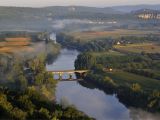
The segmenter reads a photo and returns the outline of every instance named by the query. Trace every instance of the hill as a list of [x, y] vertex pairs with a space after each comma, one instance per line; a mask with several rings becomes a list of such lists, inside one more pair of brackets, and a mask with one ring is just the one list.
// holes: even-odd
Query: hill
[[156, 10], [146, 9], [141, 9], [139, 10], [131, 12], [136, 15], [138, 18], [148, 20], [152, 19], [153, 21], [153, 19], [158, 20], [160, 20], [160, 10]]
[[42, 17], [42, 16], [46, 16], [51, 15], [52, 12], [54, 14], [52, 15], [58, 16], [72, 13], [77, 14], [88, 13], [93, 14], [97, 13], [106, 14], [118, 14], [123, 13], [118, 11], [108, 7], [109, 8], [100, 8], [92, 7], [76, 6], [56, 6], [40, 8], [21, 7], [6, 7], [0, 6], [0, 16], [9, 17], [9, 16], [14, 17], [12, 16], [28, 15], [25, 17], [29, 16], [33, 16], [38, 15]]
[[[128, 18], [128, 15], [126, 15], [121, 12], [115, 10], [111, 8], [100, 8], [92, 7], [74, 6], [54, 6], [50, 7], [39, 8], [19, 7], [0, 7], [0, 30], [6, 31], [11, 30], [24, 30], [22, 31], [31, 30], [53, 30], [53, 26], [58, 26], [60, 23], [60, 26], [64, 26], [65, 23], [58, 20], [61, 20], [67, 19], [90, 20], [96, 21], [103, 20], [107, 20], [112, 21], [115, 19], [119, 19]], [[75, 26], [77, 28], [83, 27], [81, 23], [81, 26], [76, 23]], [[67, 28], [74, 27], [73, 25], [71, 26], [67, 26]], [[85, 23], [88, 24], [89, 24], [89, 22]], [[87, 26], [86, 24], [85, 27]]]
[[114, 9], [118, 11], [119, 11], [127, 13], [133, 11], [135, 11], [141, 9], [149, 9], [156, 10], [160, 10], [160, 4], [156, 5], [131, 5], [121, 6], [117, 6], [111, 7]]
[[81, 13], [87, 12], [88, 13], [97, 13], [112, 14], [118, 14], [123, 12], [121, 12], [116, 10], [110, 7], [102, 8], [92, 7], [78, 6], [52, 6], [50, 7], [45, 7], [44, 9], [48, 11], [54, 11], [56, 13], [66, 13], [70, 12]]
[[[55, 6], [39, 8], [21, 7], [2, 7], [1, 5], [0, 10], [0, 31], [12, 31], [10, 30], [26, 31], [30, 30], [37, 31], [44, 31], [48, 30], [50, 31], [54, 29], [56, 31], [62, 30], [68, 31], [72, 30], [73, 31], [79, 29], [87, 30], [98, 29], [105, 29], [109, 27], [114, 27], [133, 28], [138, 26], [142, 26], [142, 27], [149, 23], [145, 23], [145, 24], [137, 19], [134, 14], [129, 13], [121, 12], [122, 11], [121, 7], [124, 10], [129, 9], [133, 10], [133, 6], [129, 6], [113, 7], [99, 8], [95, 7], [73, 6]], [[139, 6], [134, 6], [137, 8], [142, 8]], [[64, 20], [69, 20], [67, 21], [62, 21]], [[152, 23], [150, 25], [152, 28]], [[73, 21], [70, 20], [72, 19]]]

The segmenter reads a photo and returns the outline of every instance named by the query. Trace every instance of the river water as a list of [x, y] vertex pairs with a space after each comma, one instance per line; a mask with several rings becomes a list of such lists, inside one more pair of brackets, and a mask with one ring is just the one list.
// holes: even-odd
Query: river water
[[[75, 106], [78, 110], [82, 111], [91, 117], [92, 117], [98, 120], [129, 120], [134, 118], [141, 119], [143, 120], [144, 116], [149, 114], [144, 112], [138, 112], [138, 110], [130, 109], [129, 109], [119, 102], [118, 98], [114, 95], [108, 95], [101, 90], [100, 90], [97, 88], [89, 88], [82, 85], [79, 82], [75, 81], [62, 81], [58, 83], [56, 89], [56, 100], [59, 104], [64, 98], [66, 102], [67, 100], [67, 104], [70, 104]], [[61, 49], [61, 53], [53, 64], [47, 65], [47, 70], [69, 70], [74, 69], [74, 62], [76, 58], [79, 53], [75, 50], [71, 50], [63, 49], [62, 51]], [[66, 77], [68, 77], [64, 75], [64, 79]]]

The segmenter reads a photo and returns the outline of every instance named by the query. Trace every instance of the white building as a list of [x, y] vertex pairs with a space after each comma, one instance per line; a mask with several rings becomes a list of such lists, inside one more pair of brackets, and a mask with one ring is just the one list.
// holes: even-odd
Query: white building
[[55, 45], [57, 43], [56, 40], [56, 35], [57, 34], [54, 33], [50, 34], [50, 40], [53, 41], [54, 41]]

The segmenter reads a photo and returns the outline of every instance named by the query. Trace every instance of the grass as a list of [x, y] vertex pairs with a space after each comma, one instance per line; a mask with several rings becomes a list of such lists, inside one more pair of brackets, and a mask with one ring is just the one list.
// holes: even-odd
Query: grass
[[144, 69], [142, 70], [147, 71], [155, 74], [153, 75], [158, 79], [160, 80], [160, 71], [155, 69]]
[[102, 56], [107, 56], [105, 55], [112, 56], [123, 56], [124, 54], [117, 51], [111, 50], [103, 52], [91, 52], [92, 55], [97, 57]]
[[143, 36], [151, 33], [154, 34], [159, 34], [158, 32], [152, 31], [145, 31], [135, 30], [119, 29], [114, 29], [116, 30], [108, 31], [91, 31], [85, 32], [87, 31], [83, 32], [76, 32], [70, 33], [68, 34], [74, 37], [74, 38], [79, 39], [84, 42], [90, 41], [91, 40], [100, 39], [104, 39], [108, 37], [117, 38], [121, 37], [122, 36]]
[[137, 44], [133, 44], [121, 45], [116, 45], [113, 47], [119, 51], [126, 52], [139, 53], [143, 52], [150, 53], [160, 53], [160, 45], [159, 44], [151, 43], [141, 43]]
[[150, 78], [145, 77], [138, 75], [137, 75], [130, 73], [122, 71], [113, 71], [115, 72], [110, 72], [106, 73], [107, 75], [108, 76], [113, 79], [113, 81], [119, 85], [124, 86], [130, 86], [134, 83], [138, 83], [142, 88], [143, 89], [147, 91], [153, 91], [155, 89], [160, 90], [160, 81]]

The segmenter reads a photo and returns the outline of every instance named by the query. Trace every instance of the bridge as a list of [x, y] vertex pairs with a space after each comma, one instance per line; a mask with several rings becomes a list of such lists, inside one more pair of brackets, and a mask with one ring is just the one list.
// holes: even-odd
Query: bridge
[[79, 75], [81, 77], [82, 77], [90, 70], [56, 70], [58, 71], [54, 70], [56, 71], [52, 70], [54, 71], [47, 71], [53, 74], [54, 75], [58, 75], [59, 76], [59, 80], [65, 80], [61, 77], [65, 74], [68, 74], [69, 76], [70, 77], [66, 80], [82, 80], [80, 79], [74, 79], [73, 76], [75, 73]]

